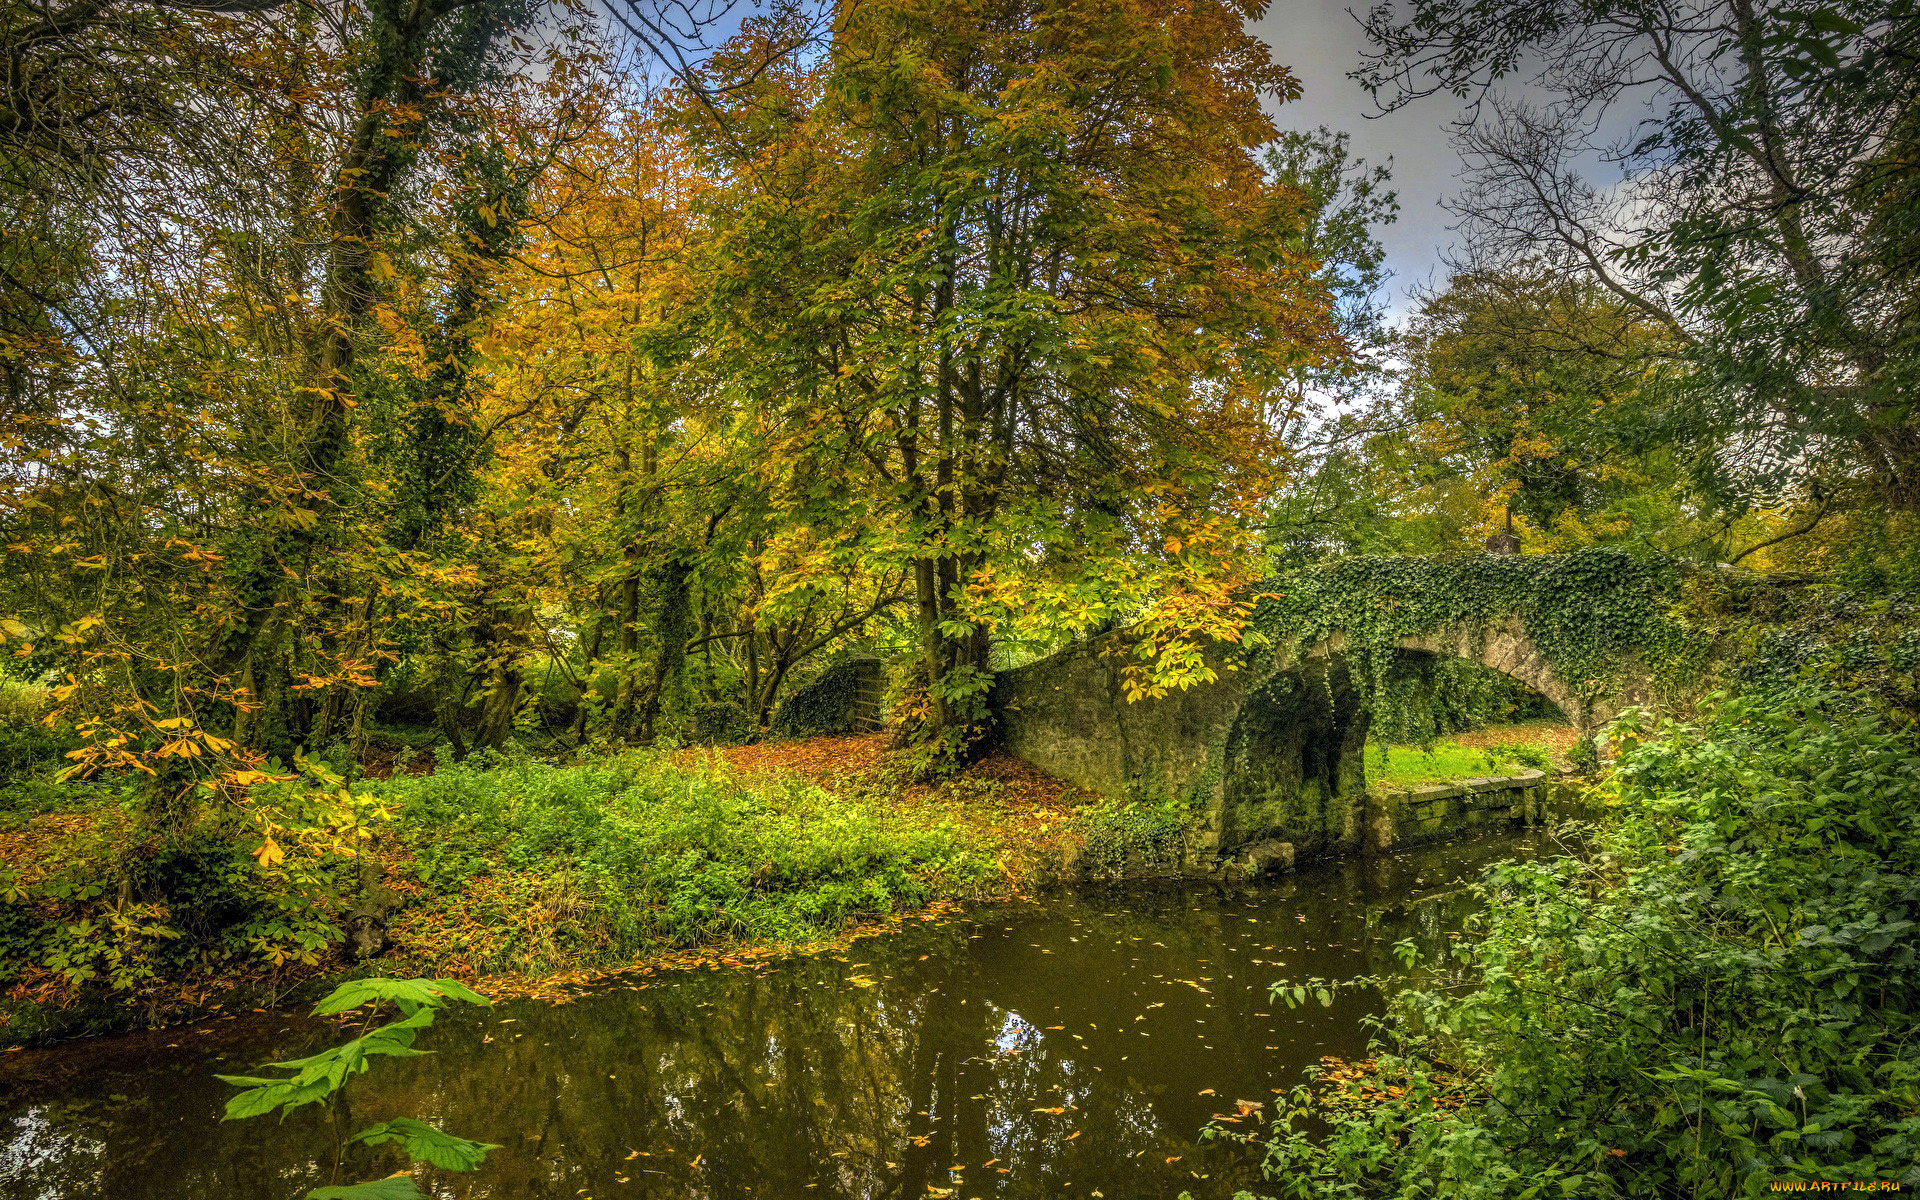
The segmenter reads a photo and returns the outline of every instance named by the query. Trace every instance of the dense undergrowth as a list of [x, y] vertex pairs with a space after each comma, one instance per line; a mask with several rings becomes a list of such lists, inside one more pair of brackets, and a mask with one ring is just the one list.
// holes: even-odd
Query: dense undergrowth
[[818, 937], [856, 919], [909, 909], [981, 887], [996, 873], [993, 856], [976, 835], [950, 818], [874, 796], [836, 794], [790, 776], [753, 786], [711, 769], [677, 767], [654, 755], [632, 754], [563, 767], [524, 758], [449, 764], [429, 776], [398, 776], [369, 790], [396, 812], [395, 839], [404, 859], [399, 873], [425, 893], [399, 927], [408, 956], [457, 960], [472, 970], [536, 972], [625, 960], [651, 949], [730, 941], [783, 942]]
[[1502, 866], [1482, 886], [1488, 907], [1451, 962], [1430, 967], [1425, 983], [1404, 992], [1405, 979], [1373, 981], [1393, 993], [1372, 1072], [1295, 1089], [1265, 1140], [1274, 1194], [1290, 1197], [1734, 1196], [1764, 1194], [1773, 1180], [1884, 1180], [1920, 1187], [1920, 857], [1920, 745], [1909, 727], [1839, 692], [1801, 690], [1719, 702], [1692, 725], [1628, 718], [1613, 729], [1626, 748], [1603, 790], [1608, 805], [1591, 856]]
[[[0, 1040], [18, 1041], [184, 1015], [238, 995], [259, 1003], [353, 968], [349, 932], [371, 914], [391, 940], [384, 956], [359, 968], [415, 968], [435, 974], [543, 976], [624, 965], [654, 953], [695, 947], [779, 944], [822, 939], [854, 923], [977, 893], [1005, 876], [991, 838], [934, 800], [917, 804], [880, 791], [832, 792], [790, 775], [743, 781], [716, 764], [677, 765], [662, 753], [634, 751], [567, 763], [485, 754], [426, 773], [350, 785], [367, 834], [359, 854], [305, 851], [290, 842], [281, 861], [258, 853], [259, 838], [241, 808], [211, 809], [189, 830], [171, 833], [145, 824], [136, 783], [53, 784], [43, 755], [0, 789]], [[337, 782], [324, 764], [308, 763], [307, 775]]]

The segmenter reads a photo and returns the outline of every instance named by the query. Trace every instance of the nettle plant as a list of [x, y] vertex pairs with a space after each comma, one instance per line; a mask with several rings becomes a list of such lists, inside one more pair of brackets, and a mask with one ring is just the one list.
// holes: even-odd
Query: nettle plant
[[[340, 1100], [342, 1089], [352, 1078], [368, 1071], [376, 1057], [413, 1057], [425, 1053], [412, 1045], [420, 1031], [432, 1025], [439, 1011], [453, 1000], [489, 1007], [490, 1000], [448, 979], [370, 979], [343, 983], [313, 1008], [315, 1016], [335, 1015], [366, 1007], [369, 1025], [388, 1003], [399, 1009], [401, 1019], [370, 1029], [350, 1041], [308, 1057], [269, 1065], [293, 1073], [283, 1078], [220, 1075], [222, 1081], [247, 1089], [227, 1101], [225, 1119], [242, 1119], [279, 1112], [282, 1116], [306, 1104]], [[425, 1200], [425, 1195], [409, 1172], [354, 1184], [338, 1184], [348, 1146], [396, 1144], [410, 1161], [450, 1171], [470, 1171], [480, 1166], [487, 1151], [500, 1147], [457, 1137], [413, 1118], [395, 1116], [336, 1142], [333, 1170], [335, 1183], [308, 1191], [305, 1200]]]

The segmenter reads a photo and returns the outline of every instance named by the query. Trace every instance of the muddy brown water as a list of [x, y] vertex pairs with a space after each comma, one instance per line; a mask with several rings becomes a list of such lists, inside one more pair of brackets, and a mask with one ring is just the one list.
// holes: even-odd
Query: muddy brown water
[[[1433, 847], [1385, 858], [1304, 869], [1276, 883], [1244, 886], [1165, 885], [1096, 891], [997, 908], [856, 943], [843, 954], [781, 960], [760, 969], [693, 972], [612, 982], [571, 1003], [512, 1002], [444, 1016], [420, 1041], [427, 1057], [384, 1061], [348, 1087], [344, 1114], [309, 1106], [286, 1118], [220, 1121], [229, 1087], [213, 1077], [312, 1052], [342, 1038], [332, 1026], [269, 1013], [0, 1057], [0, 1199], [19, 1200], [292, 1200], [333, 1179], [335, 1118], [350, 1131], [397, 1114], [420, 1117], [461, 1135], [502, 1144], [475, 1175], [425, 1174], [430, 1195], [491, 1200], [749, 1200], [753, 1198], [1024, 1198], [1226, 1197], [1259, 1181], [1247, 1149], [1197, 1136], [1210, 1119], [1248, 1101], [1270, 1103], [1324, 1055], [1360, 1055], [1374, 1001], [1362, 994], [1293, 1011], [1268, 996], [1274, 980], [1394, 972], [1393, 942], [1412, 936], [1434, 953], [1456, 934], [1473, 901], [1463, 887], [1493, 861], [1542, 852], [1532, 837]], [[349, 1154], [342, 1183], [399, 1169], [390, 1150]]]

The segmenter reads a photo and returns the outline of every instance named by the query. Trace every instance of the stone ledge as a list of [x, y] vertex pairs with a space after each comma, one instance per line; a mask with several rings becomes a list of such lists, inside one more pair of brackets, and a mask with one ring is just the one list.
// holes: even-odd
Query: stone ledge
[[1402, 788], [1376, 785], [1370, 789], [1385, 794], [1400, 796], [1414, 803], [1480, 792], [1506, 790], [1528, 787], [1543, 781], [1547, 778], [1545, 771], [1531, 769], [1526, 772], [1509, 776], [1487, 777], [1472, 777], [1435, 784], [1425, 784]]

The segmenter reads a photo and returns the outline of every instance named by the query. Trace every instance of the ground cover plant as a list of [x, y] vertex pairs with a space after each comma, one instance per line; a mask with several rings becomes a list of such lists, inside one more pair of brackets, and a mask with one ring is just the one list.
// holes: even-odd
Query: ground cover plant
[[1553, 764], [1551, 753], [1542, 742], [1505, 743], [1471, 747], [1447, 738], [1425, 747], [1370, 741], [1365, 758], [1368, 785], [1395, 787], [1490, 775], [1509, 774], [1530, 769], [1545, 769]]
[[[1272, 1195], [1292, 1197], [1631, 1195], [1762, 1195], [1777, 1180], [1920, 1182], [1920, 1054], [1912, 1037], [1920, 994], [1920, 744], [1910, 724], [1829, 688], [1721, 699], [1693, 722], [1628, 715], [1611, 732], [1624, 751], [1600, 791], [1607, 804], [1589, 855], [1498, 867], [1482, 887], [1487, 909], [1449, 962], [1424, 964], [1423, 982], [1375, 981], [1392, 995], [1372, 1070], [1293, 1090], [1264, 1143]], [[1311, 1001], [1317, 982], [1276, 989], [1287, 1002]]]
[[726, 942], [766, 943], [815, 940], [858, 918], [885, 915], [985, 889], [999, 875], [990, 846], [949, 813], [897, 804], [887, 795], [839, 794], [786, 774], [746, 784], [721, 767], [675, 766], [658, 755], [629, 754], [562, 767], [526, 758], [450, 764], [425, 777], [396, 776], [369, 791], [394, 809], [397, 874], [421, 894], [396, 927], [402, 956], [460, 962], [473, 971], [541, 972], [628, 961], [649, 950]]
[[632, 964], [667, 952], [705, 947], [760, 948], [829, 939], [851, 924], [1016, 886], [1024, 846], [1006, 824], [1020, 813], [988, 794], [972, 805], [952, 789], [904, 798], [893, 788], [825, 787], [789, 770], [740, 777], [718, 757], [675, 761], [667, 752], [625, 751], [561, 763], [492, 754], [344, 786], [366, 818], [366, 838], [353, 846], [288, 847], [288, 859], [273, 864], [245, 849], [250, 824], [237, 813], [181, 839], [156, 839], [139, 827], [139, 800], [124, 787], [63, 788], [62, 812], [19, 811], [0, 832], [0, 944], [6, 1030], [11, 1040], [184, 1016], [238, 994], [268, 1001], [354, 967], [359, 952], [435, 976], [509, 976], [521, 990], [547, 977]]

